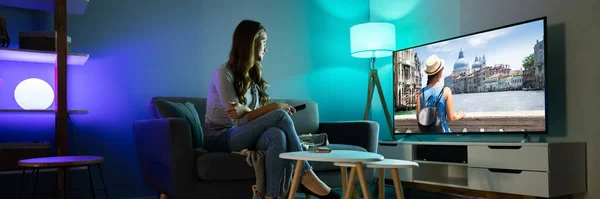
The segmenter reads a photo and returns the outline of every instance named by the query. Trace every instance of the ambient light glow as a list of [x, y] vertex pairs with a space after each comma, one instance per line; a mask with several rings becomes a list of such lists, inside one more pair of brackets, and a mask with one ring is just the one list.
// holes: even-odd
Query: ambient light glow
[[36, 78], [29, 78], [19, 83], [16, 87], [14, 93], [14, 97], [18, 105], [22, 108], [26, 110], [35, 110], [48, 109], [52, 104], [54, 100], [54, 92], [52, 87], [48, 83], [43, 80]]
[[[20, 49], [0, 49], [0, 60], [12, 61], [21, 62], [27, 62], [42, 63], [53, 64], [56, 62], [57, 56], [56, 52], [51, 52], [34, 50]], [[69, 53], [67, 56], [67, 61], [68, 65], [79, 65], [77, 66], [85, 65], [89, 57], [89, 54], [83, 54]]]

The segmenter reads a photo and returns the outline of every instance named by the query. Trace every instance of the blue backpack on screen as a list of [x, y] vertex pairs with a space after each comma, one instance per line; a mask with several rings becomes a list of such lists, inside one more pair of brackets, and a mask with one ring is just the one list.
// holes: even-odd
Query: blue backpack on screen
[[425, 133], [423, 132], [436, 133], [443, 132], [442, 121], [440, 117], [440, 111], [437, 106], [438, 103], [443, 96], [443, 91], [444, 93], [445, 85], [440, 92], [433, 106], [426, 106], [428, 101], [434, 96], [430, 96], [425, 102], [424, 92], [422, 92], [422, 105], [425, 105], [425, 107], [422, 106], [417, 119], [420, 132]]

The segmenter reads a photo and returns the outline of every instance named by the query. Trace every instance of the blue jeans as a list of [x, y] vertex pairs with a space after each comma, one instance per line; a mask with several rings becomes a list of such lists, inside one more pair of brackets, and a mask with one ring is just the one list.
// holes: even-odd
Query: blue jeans
[[[229, 151], [240, 151], [244, 149], [251, 149], [266, 150], [265, 164], [266, 182], [266, 196], [278, 197], [280, 193], [280, 187], [282, 183], [285, 165], [287, 160], [278, 158], [280, 153], [287, 152], [302, 151], [301, 142], [296, 132], [292, 119], [285, 110], [276, 109], [265, 114], [245, 124], [230, 129], [210, 144], [216, 148], [225, 149]], [[308, 162], [304, 161], [303, 172], [309, 171], [311, 168]]]

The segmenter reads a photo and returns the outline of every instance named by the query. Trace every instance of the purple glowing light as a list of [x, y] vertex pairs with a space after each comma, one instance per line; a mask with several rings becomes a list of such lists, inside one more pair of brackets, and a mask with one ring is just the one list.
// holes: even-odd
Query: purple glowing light
[[48, 83], [41, 79], [37, 78], [30, 78], [20, 82], [15, 89], [14, 94], [14, 98], [18, 105], [22, 108], [26, 110], [43, 110], [49, 108], [54, 101], [54, 91], [52, 87]]
[[[42, 51], [19, 49], [0, 49], [0, 60], [12, 61], [23, 62], [28, 62], [43, 63], [54, 64], [58, 55], [54, 52]], [[87, 61], [90, 55], [86, 54], [72, 54], [72, 53], [67, 56], [67, 61], [68, 65], [84, 65]]]

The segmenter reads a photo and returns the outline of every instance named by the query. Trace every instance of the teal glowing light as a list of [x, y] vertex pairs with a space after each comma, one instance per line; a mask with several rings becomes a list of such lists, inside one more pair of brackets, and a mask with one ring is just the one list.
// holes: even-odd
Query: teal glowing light
[[[369, 0], [370, 14], [370, 19], [380, 21], [396, 21], [402, 19], [403, 17], [410, 16], [409, 18], [413, 18], [412, 17], [419, 12], [415, 12], [416, 8], [420, 4], [422, 0]], [[446, 4], [446, 1], [442, 2]]]
[[394, 24], [382, 22], [369, 22], [355, 25], [350, 28], [351, 44], [351, 52], [353, 57], [362, 58], [370, 58], [391, 56], [394, 50], [396, 50], [395, 28]]
[[339, 19], [346, 20], [355, 20], [359, 18], [363, 18], [368, 15], [369, 11], [369, 1], [361, 0], [312, 0], [317, 6], [330, 15]]

